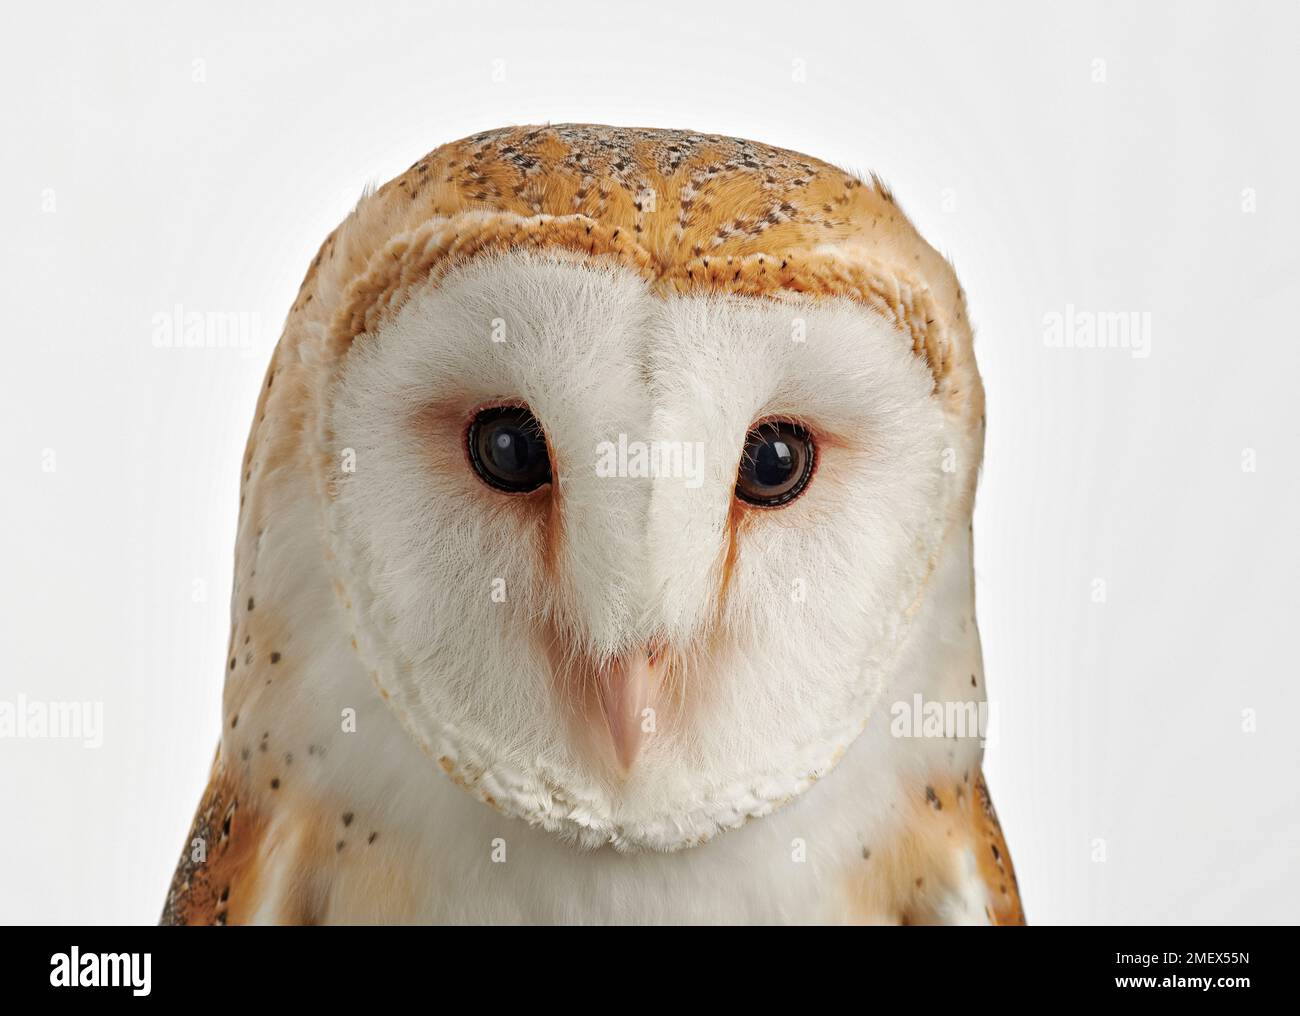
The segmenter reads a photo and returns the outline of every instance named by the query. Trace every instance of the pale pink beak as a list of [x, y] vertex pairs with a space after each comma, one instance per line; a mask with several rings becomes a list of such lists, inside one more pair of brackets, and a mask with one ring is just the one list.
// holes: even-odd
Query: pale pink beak
[[661, 662], [657, 653], [652, 650], [645, 650], [621, 657], [599, 669], [597, 677], [597, 694], [616, 760], [624, 776], [629, 773], [647, 738], [655, 732], [657, 723], [656, 706], [661, 680]]

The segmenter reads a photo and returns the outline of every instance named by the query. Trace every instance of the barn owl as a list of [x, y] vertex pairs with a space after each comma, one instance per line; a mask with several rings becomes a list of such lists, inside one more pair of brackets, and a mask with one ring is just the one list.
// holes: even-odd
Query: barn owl
[[981, 771], [983, 725], [984, 679], [974, 608], [971, 515], [984, 434], [983, 395], [963, 293], [948, 263], [919, 236], [879, 179], [864, 180], [811, 157], [745, 140], [686, 131], [567, 125], [497, 129], [442, 146], [360, 202], [311, 262], [267, 372], [244, 458], [221, 737], [209, 781], [164, 905], [166, 923], [1013, 923], [1023, 921], [1015, 874]]

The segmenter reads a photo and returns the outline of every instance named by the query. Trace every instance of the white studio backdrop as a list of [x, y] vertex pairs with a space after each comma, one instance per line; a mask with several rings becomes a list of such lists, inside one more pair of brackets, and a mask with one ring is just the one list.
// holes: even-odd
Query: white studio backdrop
[[[386, 4], [26, 5], [10, 10], [0, 46], [2, 265], [8, 314], [0, 452], [6, 489], [0, 538], [0, 698], [102, 702], [102, 744], [0, 737], [0, 922], [155, 922], [218, 737], [240, 460], [263, 372], [307, 263], [368, 182], [383, 183], [440, 143], [504, 124], [577, 121], [696, 129], [753, 138], [885, 177], [924, 235], [953, 259], [969, 296], [988, 395], [987, 455], [975, 519], [979, 613], [997, 734], [986, 764], [1032, 923], [1294, 921], [1300, 814], [1294, 782], [1300, 690], [1291, 644], [1297, 555], [1298, 281], [1297, 5], [1236, 3], [788, 4], [756, 1], [739, 8], [685, 4]], [[236, 321], [237, 348], [158, 348], [159, 330], [189, 311]], [[1064, 348], [1101, 322], [1130, 324], [1129, 348]]]

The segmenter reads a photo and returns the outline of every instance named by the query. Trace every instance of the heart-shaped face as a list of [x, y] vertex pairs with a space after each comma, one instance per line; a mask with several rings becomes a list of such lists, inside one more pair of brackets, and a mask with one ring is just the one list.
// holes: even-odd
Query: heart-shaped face
[[963, 481], [944, 471], [944, 450], [955, 443], [931, 370], [896, 323], [850, 298], [776, 300], [739, 294], [665, 292], [632, 268], [554, 251], [482, 252], [411, 292], [400, 309], [354, 339], [319, 410], [329, 437], [327, 487], [337, 573], [355, 618], [358, 652], [412, 736], [460, 782], [503, 810], [585, 843], [676, 850], [776, 808], [829, 770], [869, 717]]

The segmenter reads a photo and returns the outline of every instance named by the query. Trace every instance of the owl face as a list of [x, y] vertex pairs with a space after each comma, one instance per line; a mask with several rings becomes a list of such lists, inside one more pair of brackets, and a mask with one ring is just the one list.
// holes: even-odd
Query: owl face
[[361, 658], [413, 738], [442, 768], [488, 804], [583, 844], [668, 850], [695, 844], [794, 798], [830, 769], [872, 714], [944, 526], [953, 481], [942, 470], [943, 450], [956, 443], [926, 364], [898, 328], [858, 300], [663, 292], [626, 267], [555, 250], [478, 253], [420, 290], [347, 349], [323, 406], [330, 538]]

